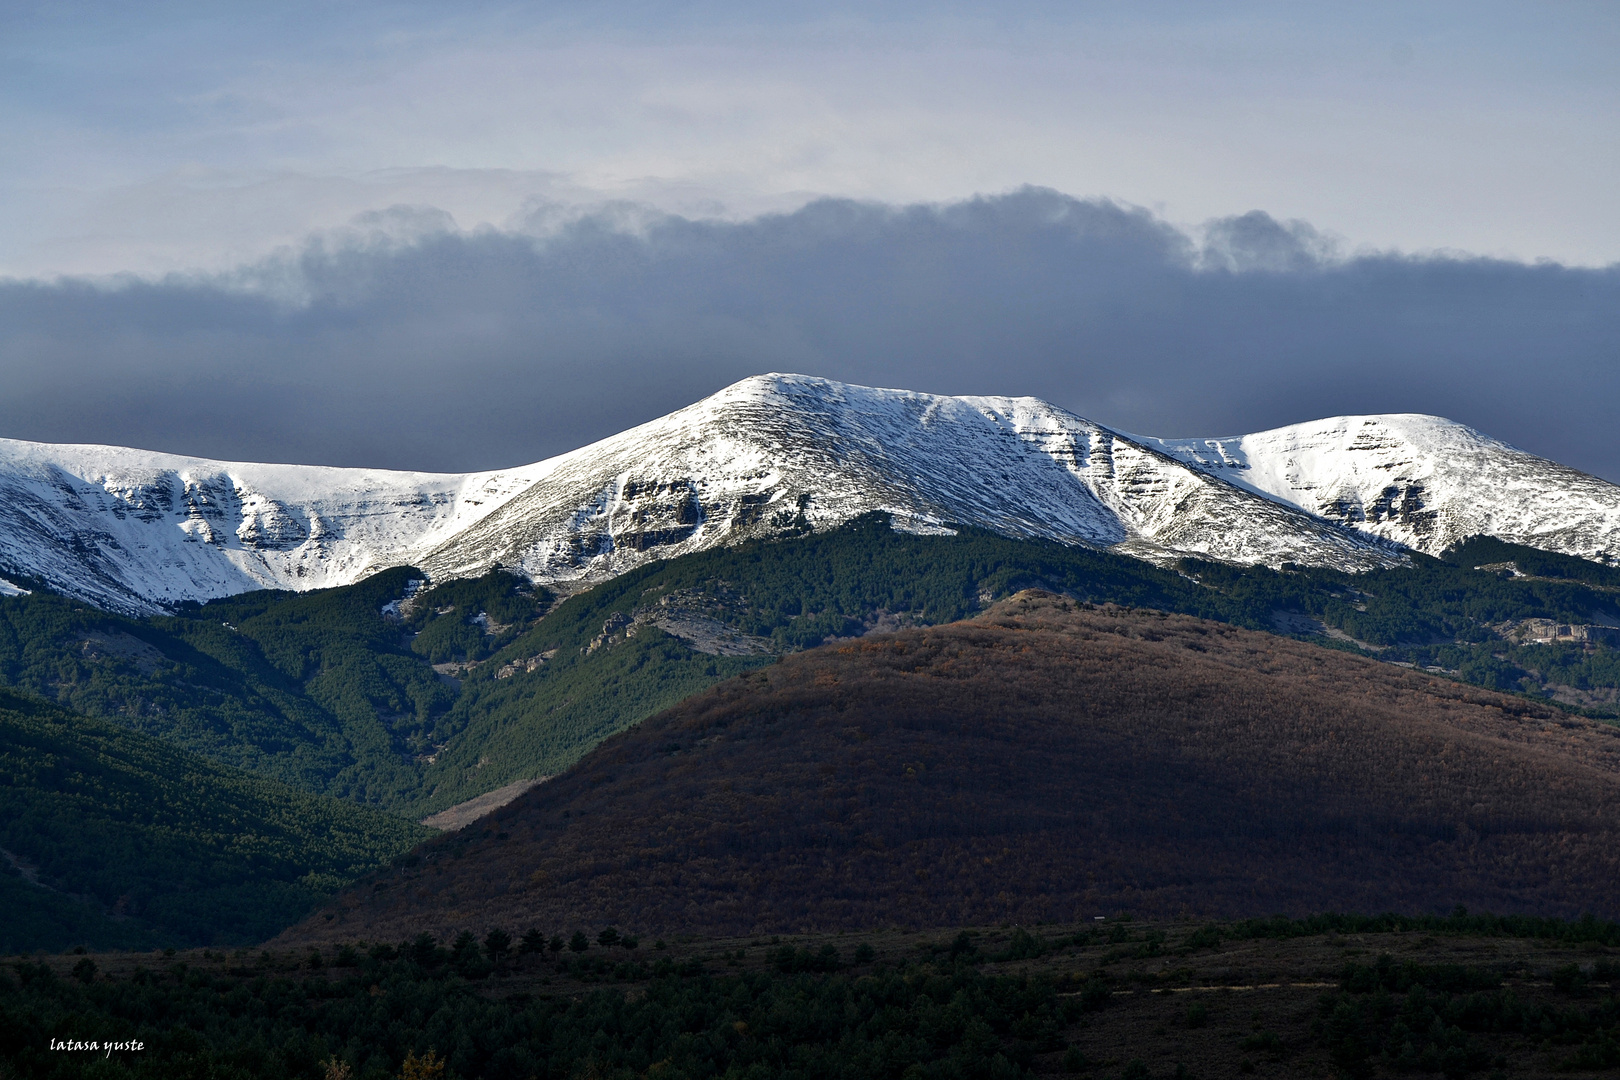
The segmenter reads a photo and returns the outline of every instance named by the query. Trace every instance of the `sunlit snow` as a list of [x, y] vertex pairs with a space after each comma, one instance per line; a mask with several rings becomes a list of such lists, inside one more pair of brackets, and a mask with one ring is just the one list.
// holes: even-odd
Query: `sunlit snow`
[[692, 406], [573, 452], [520, 468], [476, 474], [436, 474], [220, 462], [110, 447], [0, 441], [0, 569], [111, 609], [142, 611], [260, 588], [306, 589], [345, 584], [388, 566], [411, 564], [435, 578], [476, 574], [499, 564], [568, 590], [606, 579], [641, 563], [759, 536], [790, 535], [882, 510], [909, 532], [936, 532], [961, 524], [1166, 560], [1187, 555], [1245, 564], [1290, 562], [1358, 570], [1400, 562], [1402, 543], [1429, 552], [1478, 531], [1589, 557], [1620, 552], [1620, 489], [1437, 418], [1410, 416], [1336, 418], [1232, 439], [1164, 441], [1123, 434], [1033, 398], [949, 397], [862, 387], [792, 374], [745, 379]]

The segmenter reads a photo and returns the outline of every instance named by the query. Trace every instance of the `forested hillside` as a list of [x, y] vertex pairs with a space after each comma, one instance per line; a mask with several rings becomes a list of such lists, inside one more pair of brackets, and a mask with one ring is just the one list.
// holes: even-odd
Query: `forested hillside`
[[635, 932], [777, 933], [791, 930], [1063, 921], [1116, 913], [1244, 916], [1324, 910], [1440, 912], [1459, 904], [1495, 912], [1616, 916], [1620, 853], [1620, 728], [1511, 696], [1226, 624], [1149, 611], [1091, 607], [1032, 590], [969, 620], [823, 646], [727, 681], [601, 744], [574, 768], [460, 833], [435, 838], [417, 852], [422, 861], [356, 885], [282, 941], [395, 940], [423, 931], [443, 936], [490, 926], [612, 925]]
[[[332, 949], [46, 958], [15, 963], [0, 975], [0, 1054], [21, 1076], [97, 1080], [304, 1080], [323, 1076], [373, 1080], [437, 1076], [476, 1080], [595, 1077], [949, 1080], [1082, 1076], [1095, 1080], [1236, 1077], [1611, 1077], [1620, 1060], [1620, 923], [1479, 915], [1457, 910], [1443, 917], [1327, 915], [1220, 922], [1115, 918], [1064, 925], [957, 927], [925, 933], [887, 928], [813, 935], [640, 939], [595, 926], [520, 927]], [[63, 1039], [139, 1041], [140, 1051], [51, 1052], [39, 1033]]]
[[[257, 592], [184, 609], [173, 617], [126, 618], [45, 593], [0, 599], [0, 677], [7, 684], [211, 758], [300, 788], [388, 808], [408, 807], [419, 795], [420, 760], [443, 735], [437, 728], [456, 699], [456, 682], [433, 670], [429, 661], [477, 659], [532, 622], [549, 598], [505, 572], [443, 586], [448, 599], [385, 617], [383, 609], [406, 595], [418, 578], [410, 568], [397, 568], [348, 587], [309, 593]], [[507, 621], [493, 633], [467, 620], [487, 607]]]
[[210, 762], [155, 739], [0, 690], [0, 911], [0, 952], [88, 945], [103, 947], [252, 943], [274, 934], [354, 877], [404, 851], [429, 834], [428, 830], [348, 801], [308, 794]]
[[[1411, 567], [1354, 575], [1325, 570], [1245, 568], [1187, 561], [1167, 569], [1115, 554], [964, 529], [954, 536], [922, 536], [894, 531], [875, 514], [844, 528], [791, 541], [749, 544], [648, 565], [570, 599], [471, 673], [442, 726], [455, 735], [425, 772], [426, 807], [438, 809], [521, 777], [555, 774], [611, 733], [732, 674], [829, 639], [963, 618], [1023, 587], [1043, 587], [1089, 601], [1188, 613], [1429, 669], [1484, 686], [1585, 707], [1592, 715], [1617, 717], [1615, 688], [1620, 686], [1620, 653], [1603, 639], [1535, 645], [1510, 644], [1494, 627], [1534, 618], [1560, 624], [1620, 623], [1620, 589], [1608, 583], [1618, 572], [1585, 561], [1481, 540], [1462, 546], [1441, 560], [1415, 554]], [[1527, 570], [1475, 570], [1518, 556]]]
[[1314, 641], [1611, 717], [1619, 715], [1620, 570], [1489, 540], [1474, 540], [1436, 559], [1414, 554], [1410, 566], [1355, 575], [1320, 569], [1273, 570], [1189, 561], [1163, 568], [1112, 553], [962, 529], [955, 536], [896, 533], [879, 514], [841, 528], [776, 542], [760, 541], [644, 566], [562, 602], [505, 571], [428, 585], [410, 567], [386, 571], [354, 586], [304, 594], [260, 592], [186, 608], [173, 616], [129, 620], [46, 594], [0, 599], [0, 681], [285, 783], [420, 817], [518, 780], [560, 773], [603, 738], [730, 676], [826, 639], [962, 618], [1022, 587], [1039, 586], [1087, 600], [1185, 613]]

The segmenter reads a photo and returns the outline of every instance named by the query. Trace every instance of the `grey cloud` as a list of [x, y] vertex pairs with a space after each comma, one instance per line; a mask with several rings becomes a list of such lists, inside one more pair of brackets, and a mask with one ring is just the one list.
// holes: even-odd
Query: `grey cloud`
[[1235, 271], [1302, 272], [1321, 268], [1338, 260], [1341, 245], [1303, 221], [1278, 222], [1262, 211], [1252, 212], [1211, 222], [1205, 228], [1199, 262], [1200, 268]]
[[1335, 413], [1417, 411], [1449, 415], [1536, 452], [1620, 481], [1620, 450], [1610, 432], [1620, 396], [1620, 268], [1579, 269], [1471, 258], [1344, 254], [1309, 226], [1254, 213], [1208, 225], [1199, 242], [1144, 211], [1032, 189], [942, 206], [896, 207], [830, 200], [740, 223], [698, 221], [617, 207], [596, 215], [543, 216], [546, 232], [455, 232], [431, 212], [397, 210], [222, 280], [179, 279], [106, 288], [77, 282], [0, 284], [0, 435], [27, 439], [111, 442], [218, 457], [455, 470], [516, 464], [560, 452], [678, 407], [746, 374], [779, 369], [944, 393], [1036, 394], [1115, 427], [1166, 436], [1231, 434]]

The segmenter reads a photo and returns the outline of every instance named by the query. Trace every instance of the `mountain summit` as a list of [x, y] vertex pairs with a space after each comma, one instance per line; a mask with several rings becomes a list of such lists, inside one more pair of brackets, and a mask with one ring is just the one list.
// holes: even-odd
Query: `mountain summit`
[[1212, 475], [1334, 521], [1429, 554], [1436, 554], [1469, 536], [1486, 535], [1509, 542], [1611, 563], [1620, 555], [1620, 488], [1601, 479], [1527, 453], [1457, 422], [1420, 414], [1334, 417], [1233, 438], [1143, 441]]
[[1234, 439], [1158, 440], [1118, 432], [1034, 398], [952, 397], [863, 387], [798, 375], [770, 374], [743, 380], [687, 408], [558, 457], [517, 469], [473, 474], [434, 474], [219, 462], [117, 448], [0, 441], [0, 574], [30, 579], [104, 607], [139, 613], [257, 588], [305, 589], [348, 583], [389, 565], [414, 564], [437, 578], [476, 574], [498, 564], [568, 590], [604, 580], [639, 564], [754, 537], [828, 527], [872, 511], [889, 512], [898, 528], [928, 532], [963, 523], [1011, 534], [1107, 548], [1160, 562], [1186, 556], [1245, 564], [1295, 563], [1358, 570], [1399, 563], [1403, 545], [1430, 552], [1473, 532], [1602, 560], [1620, 550], [1620, 489], [1438, 418], [1405, 416], [1338, 418]]

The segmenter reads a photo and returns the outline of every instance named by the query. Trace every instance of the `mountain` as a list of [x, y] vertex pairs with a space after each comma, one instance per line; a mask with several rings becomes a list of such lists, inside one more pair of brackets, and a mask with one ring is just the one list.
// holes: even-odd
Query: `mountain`
[[352, 585], [299, 593], [260, 591], [178, 608], [174, 615], [127, 617], [45, 592], [0, 599], [0, 683], [289, 785], [420, 818], [515, 783], [562, 772], [603, 739], [723, 679], [825, 641], [967, 618], [1022, 588], [1041, 587], [1081, 600], [1177, 612], [1280, 633], [1444, 672], [1493, 689], [1522, 692], [1613, 717], [1620, 702], [1620, 569], [1496, 541], [1473, 540], [1436, 559], [1416, 555], [1408, 565], [1353, 574], [1322, 568], [1283, 571], [1188, 560], [1171, 569], [1104, 549], [1010, 537], [961, 525], [952, 534], [895, 532], [888, 515], [877, 513], [792, 538], [752, 540], [646, 564], [560, 600], [505, 570], [424, 585], [413, 567], [385, 570]]
[[265, 588], [304, 590], [346, 584], [384, 567], [412, 564], [435, 578], [477, 576], [499, 564], [572, 592], [644, 563], [756, 537], [792, 535], [882, 510], [914, 532], [965, 524], [1015, 535], [1106, 548], [1164, 563], [1184, 555], [1246, 565], [1290, 563], [1355, 571], [1400, 564], [1403, 546], [1433, 555], [1474, 534], [1606, 562], [1620, 554], [1620, 487], [1510, 447], [1457, 423], [1421, 415], [1341, 417], [1236, 438], [1161, 440], [1118, 432], [1033, 398], [953, 397], [874, 389], [793, 374], [747, 378], [685, 409], [556, 458], [504, 471], [453, 475], [220, 462], [116, 448], [0, 441], [0, 575], [0, 594], [35, 582], [110, 610], [148, 614], [180, 603]]
[[1399, 552], [1230, 484], [1122, 435], [1033, 398], [951, 397], [860, 387], [790, 374], [745, 379], [686, 409], [548, 462], [545, 476], [436, 548], [419, 564], [431, 574], [471, 574], [498, 560], [544, 582], [597, 582], [656, 556], [671, 557], [744, 538], [835, 525], [879, 509], [894, 515], [898, 527], [928, 532], [959, 522], [1011, 535], [1109, 547], [1152, 558], [1191, 555], [1239, 563], [1296, 563], [1362, 569], [1400, 562]]
[[1434, 556], [1472, 535], [1489, 537], [1614, 565], [1620, 558], [1620, 487], [1508, 445], [1464, 425], [1433, 416], [1398, 414], [1335, 417], [1232, 438], [1142, 441], [1212, 476], [1358, 530]]
[[1612, 726], [1356, 656], [1190, 617], [1080, 605], [1052, 594], [1025, 591], [972, 620], [819, 647], [727, 681], [605, 742], [565, 774], [535, 788], [471, 828], [426, 842], [417, 860], [354, 886], [278, 941], [397, 940], [425, 930], [443, 936], [495, 925], [553, 933], [612, 925], [640, 932], [759, 933], [809, 929], [1076, 921], [1113, 913], [1261, 915], [1322, 910], [1436, 912], [1461, 904], [1499, 912], [1613, 915], [1620, 862], [1620, 737]]
[[[0, 573], [37, 581], [56, 591], [114, 611], [147, 615], [180, 603], [269, 588], [305, 590], [349, 584], [380, 569], [409, 563], [544, 474], [544, 464], [510, 471], [456, 475], [213, 461], [106, 446], [43, 444], [0, 439]], [[0, 594], [17, 591], [17, 584], [0, 580]]]
[[754, 536], [789, 535], [881, 510], [896, 514], [901, 526], [928, 531], [952, 522], [1158, 558], [1191, 555], [1245, 564], [1285, 562], [1362, 569], [1400, 562], [1399, 550], [1183, 462], [1172, 454], [1032, 398], [954, 398], [854, 386], [800, 376], [772, 375], [746, 379], [686, 409], [556, 458], [507, 471], [457, 475], [220, 462], [101, 446], [61, 446], [0, 440], [0, 571], [12, 589], [34, 582], [112, 610], [148, 614], [180, 603], [264, 588], [304, 590], [348, 583], [386, 566], [414, 564], [436, 577], [477, 575], [498, 563], [519, 568], [534, 580], [580, 588], [656, 557], [674, 556]]

